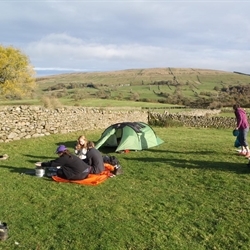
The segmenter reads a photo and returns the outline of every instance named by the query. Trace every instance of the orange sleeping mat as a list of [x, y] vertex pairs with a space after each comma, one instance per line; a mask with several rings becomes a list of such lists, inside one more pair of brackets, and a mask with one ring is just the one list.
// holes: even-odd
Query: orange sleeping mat
[[53, 181], [62, 182], [74, 183], [84, 185], [97, 185], [103, 182], [110, 177], [114, 175], [110, 172], [114, 170], [114, 166], [111, 165], [107, 163], [104, 164], [105, 170], [99, 174], [89, 174], [87, 178], [82, 180], [69, 180], [61, 178], [57, 176], [52, 176]]

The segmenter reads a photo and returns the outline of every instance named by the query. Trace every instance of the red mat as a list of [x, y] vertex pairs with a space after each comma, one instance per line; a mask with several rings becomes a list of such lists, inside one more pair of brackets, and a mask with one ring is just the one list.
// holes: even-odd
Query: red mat
[[84, 185], [97, 185], [103, 182], [113, 175], [113, 174], [110, 172], [114, 170], [114, 166], [106, 163], [104, 164], [105, 170], [99, 174], [89, 174], [87, 178], [82, 180], [69, 180], [61, 178], [57, 176], [52, 176], [52, 179], [57, 182], [61, 182], [74, 183]]

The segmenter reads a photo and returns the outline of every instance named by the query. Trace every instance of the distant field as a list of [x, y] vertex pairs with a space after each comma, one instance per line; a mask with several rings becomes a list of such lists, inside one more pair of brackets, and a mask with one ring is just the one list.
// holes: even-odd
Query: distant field
[[124, 85], [128, 84], [133, 85], [141, 85], [143, 81], [147, 85], [154, 84], [152, 83], [156, 81], [169, 80], [173, 80], [174, 76], [180, 84], [186, 84], [187, 81], [198, 86], [208, 83], [212, 83], [221, 85], [226, 84], [232, 84], [245, 83], [250, 81], [250, 77], [246, 75], [238, 74], [232, 72], [220, 71], [216, 70], [198, 69], [193, 69], [189, 68], [185, 69], [177, 68], [157, 68], [153, 69], [136, 69], [106, 72], [75, 73], [64, 74], [60, 75], [51, 76], [38, 78], [39, 84], [43, 85], [43, 87], [47, 87], [57, 83], [82, 82], [86, 83], [103, 84], [111, 86], [114, 85]]
[[[72, 95], [76, 93], [81, 94], [84, 98], [82, 99], [92, 98], [96, 98], [101, 95], [114, 100], [119, 99], [132, 100], [137, 98], [156, 102], [160, 99], [165, 99], [164, 95], [168, 94], [172, 96], [180, 94], [194, 101], [197, 96], [201, 96], [205, 93], [204, 97], [206, 98], [206, 94], [209, 93], [209, 95], [215, 96], [219, 93], [215, 90], [215, 86], [220, 89], [223, 87], [228, 86], [245, 85], [250, 83], [250, 76], [222, 71], [204, 69], [164, 68], [155, 68], [153, 69], [136, 69], [108, 72], [76, 73], [52, 76], [40, 78], [37, 79], [40, 94], [45, 94], [45, 89], [60, 84], [93, 84], [97, 88], [86, 87], [78, 89], [68, 89], [68, 93]], [[170, 84], [161, 84], [161, 82], [167, 82]]]
[[162, 103], [174, 103], [167, 98], [176, 98], [181, 95], [191, 101], [195, 101], [198, 97], [206, 99], [210, 97], [217, 98], [220, 93], [220, 89], [224, 87], [249, 85], [250, 81], [250, 76], [247, 75], [215, 70], [186, 68], [152, 68], [150, 69], [132, 69], [108, 72], [71, 73], [37, 78], [38, 89], [33, 100], [5, 101], [1, 101], [0, 105], [4, 105], [11, 104], [15, 105], [28, 104], [37, 105], [42, 103], [41, 98], [45, 96], [57, 98], [62, 105], [83, 106], [96, 106], [100, 107], [113, 106], [145, 107], [152, 106], [158, 106], [163, 107], [167, 105]]
[[135, 69], [118, 71], [106, 72], [75, 73], [65, 74], [45, 77], [37, 78], [40, 88], [45, 88], [58, 83], [93, 83], [99, 85], [117, 86], [128, 85], [132, 86], [137, 85], [152, 85], [156, 81], [164, 81], [176, 79], [180, 84], [186, 84], [188, 82], [199, 88], [203, 86], [207, 87], [207, 84], [213, 84], [213, 86], [219, 86], [242, 83], [242, 84], [250, 82], [250, 76], [236, 73], [223, 71], [202, 69], [193, 69], [189, 68], [185, 69], [177, 68], [154, 68], [150, 69]]
[[[179, 107], [180, 105], [163, 104], [159, 103], [150, 103], [144, 102], [126, 101], [102, 99], [90, 99], [82, 100], [78, 102], [73, 101], [70, 99], [64, 98], [66, 99], [60, 99], [62, 105], [71, 106], [77, 106], [92, 107], [107, 108], [114, 107], [123, 109], [127, 108], [132, 109], [130, 108], [147, 109], [159, 109], [164, 110], [164, 108], [171, 108], [171, 109], [177, 106]], [[11, 105], [42, 105], [42, 104], [41, 100], [36, 100], [26, 99], [28, 100], [7, 101], [0, 101], [0, 106]]]

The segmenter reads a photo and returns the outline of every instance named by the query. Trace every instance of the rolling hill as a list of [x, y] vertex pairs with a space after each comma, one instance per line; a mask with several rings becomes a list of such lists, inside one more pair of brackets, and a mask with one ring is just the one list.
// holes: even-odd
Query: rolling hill
[[240, 101], [247, 106], [250, 93], [250, 76], [246, 74], [206, 69], [180, 68], [152, 68], [148, 69], [132, 69], [109, 72], [99, 72], [73, 73], [36, 78], [39, 88], [38, 95], [46, 95], [58, 98], [64, 103], [70, 103], [74, 102], [80, 105], [85, 101], [89, 99], [114, 100], [165, 103], [182, 105], [207, 106], [213, 104], [220, 105], [231, 105], [231, 102]]

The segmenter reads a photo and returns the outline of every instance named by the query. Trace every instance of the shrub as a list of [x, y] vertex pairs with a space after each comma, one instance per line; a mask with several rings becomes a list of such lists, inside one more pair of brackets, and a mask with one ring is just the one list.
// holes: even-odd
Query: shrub
[[57, 108], [62, 106], [61, 101], [60, 103], [59, 99], [56, 98], [51, 96], [44, 96], [41, 98], [42, 104], [43, 102], [44, 107], [49, 108]]

